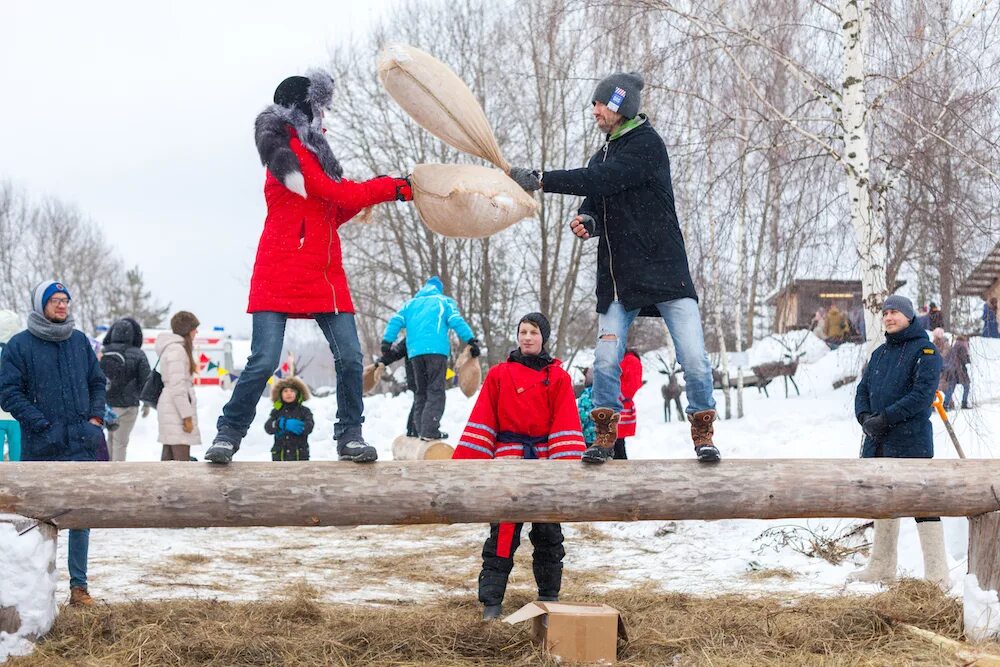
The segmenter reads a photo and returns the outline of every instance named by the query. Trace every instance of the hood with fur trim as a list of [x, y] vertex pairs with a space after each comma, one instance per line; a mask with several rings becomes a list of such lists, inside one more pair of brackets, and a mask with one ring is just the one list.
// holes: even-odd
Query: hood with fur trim
[[289, 387], [295, 389], [298, 393], [298, 404], [310, 399], [310, 393], [306, 384], [297, 377], [288, 377], [275, 382], [272, 388], [271, 396], [272, 402], [276, 405], [284, 402], [280, 399], [282, 390]]
[[307, 73], [310, 83], [306, 99], [314, 111], [312, 121], [301, 109], [272, 104], [259, 114], [255, 122], [255, 141], [262, 164], [284, 185], [301, 196], [306, 197], [298, 159], [289, 146], [289, 126], [294, 129], [301, 143], [316, 156], [327, 176], [338, 182], [343, 177], [343, 169], [324, 136], [320, 111], [328, 108], [332, 100], [334, 81], [328, 74], [319, 70], [312, 70]]

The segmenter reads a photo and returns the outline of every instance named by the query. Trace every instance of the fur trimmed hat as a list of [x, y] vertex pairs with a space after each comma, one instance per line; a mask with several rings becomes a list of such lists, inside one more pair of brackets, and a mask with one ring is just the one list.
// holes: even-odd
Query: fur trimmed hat
[[275, 104], [289, 109], [295, 108], [303, 112], [311, 122], [321, 109], [328, 109], [332, 102], [334, 86], [334, 80], [327, 72], [317, 69], [313, 69], [308, 71], [306, 76], [291, 76], [282, 81], [275, 90], [273, 100]]
[[187, 336], [200, 325], [200, 322], [194, 314], [188, 311], [179, 311], [171, 317], [170, 326], [172, 332], [180, 336]]
[[281, 379], [272, 386], [271, 396], [272, 402], [276, 403], [283, 402], [281, 399], [281, 394], [284, 388], [291, 388], [297, 391], [298, 395], [297, 402], [300, 403], [310, 399], [310, 393], [306, 384], [296, 376]]

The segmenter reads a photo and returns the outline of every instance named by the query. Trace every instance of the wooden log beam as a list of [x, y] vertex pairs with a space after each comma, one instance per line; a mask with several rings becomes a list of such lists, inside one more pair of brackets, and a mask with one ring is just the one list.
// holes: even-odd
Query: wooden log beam
[[718, 464], [702, 464], [692, 460], [648, 460], [616, 461], [597, 466], [561, 461], [439, 461], [383, 462], [367, 465], [336, 462], [269, 463], [237, 462], [228, 466], [188, 463], [11, 463], [0, 466], [0, 511], [41, 519], [63, 513], [55, 522], [62, 528], [362, 525], [458, 523], [485, 523], [497, 520], [535, 522], [752, 519], [843, 517], [969, 516], [1000, 509], [1000, 460], [804, 459], [782, 460], [728, 459]]
[[969, 517], [968, 575], [964, 583], [964, 623], [966, 636], [975, 641], [994, 640], [1000, 630], [1000, 618], [997, 617], [1000, 612], [1000, 577], [1000, 511]]

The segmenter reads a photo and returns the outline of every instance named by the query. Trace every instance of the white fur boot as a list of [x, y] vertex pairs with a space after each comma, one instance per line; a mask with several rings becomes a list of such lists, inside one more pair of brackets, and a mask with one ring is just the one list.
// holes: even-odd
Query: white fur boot
[[866, 568], [848, 575], [847, 582], [880, 582], [887, 583], [896, 579], [897, 559], [897, 548], [899, 529], [899, 519], [875, 519], [874, 524], [874, 535], [870, 558]]
[[941, 521], [924, 521], [916, 524], [923, 554], [924, 568], [924, 578], [936, 584], [947, 592], [951, 586], [950, 575], [944, 543], [943, 525]]

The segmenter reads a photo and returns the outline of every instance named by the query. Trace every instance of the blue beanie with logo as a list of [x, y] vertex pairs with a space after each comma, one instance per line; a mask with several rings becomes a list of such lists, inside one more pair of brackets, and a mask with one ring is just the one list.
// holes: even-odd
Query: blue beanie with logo
[[44, 315], [44, 309], [50, 298], [57, 293], [63, 293], [68, 299], [72, 298], [68, 290], [64, 284], [59, 281], [52, 280], [48, 280], [40, 283], [34, 287], [31, 293], [31, 301], [32, 309], [41, 315]]

